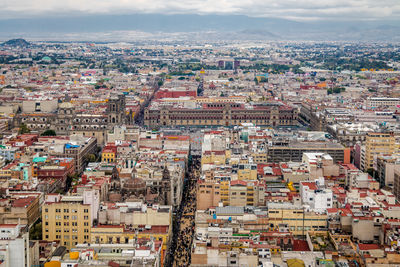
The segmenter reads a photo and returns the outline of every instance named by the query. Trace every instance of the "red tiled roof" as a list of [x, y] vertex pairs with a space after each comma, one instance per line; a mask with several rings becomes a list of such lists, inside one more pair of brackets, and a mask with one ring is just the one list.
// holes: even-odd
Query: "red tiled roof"
[[36, 198], [32, 196], [33, 197], [21, 198], [17, 199], [13, 201], [12, 206], [15, 207], [26, 207], [30, 205]]
[[308, 248], [308, 243], [306, 241], [302, 240], [294, 240], [293, 247], [293, 251], [310, 251], [309, 246]]
[[361, 250], [371, 250], [380, 249], [380, 246], [377, 244], [358, 244], [358, 248]]
[[230, 182], [231, 186], [234, 185], [242, 185], [246, 186], [247, 184], [247, 182], [246, 181], [238, 180], [234, 180], [236, 181], [232, 181]]
[[301, 182], [302, 185], [307, 187], [311, 190], [316, 190], [318, 189], [315, 183], [313, 182]]

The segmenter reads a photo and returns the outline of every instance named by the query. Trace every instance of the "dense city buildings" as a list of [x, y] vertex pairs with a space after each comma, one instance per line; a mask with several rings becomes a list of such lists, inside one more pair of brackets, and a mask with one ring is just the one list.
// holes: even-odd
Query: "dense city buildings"
[[312, 42], [178, 42], [130, 43], [28, 42], [16, 41], [0, 45], [0, 266], [46, 266], [78, 267], [91, 266], [261, 266], [296, 267], [338, 266], [393, 267], [400, 265], [400, 99], [399, 47], [390, 43]]

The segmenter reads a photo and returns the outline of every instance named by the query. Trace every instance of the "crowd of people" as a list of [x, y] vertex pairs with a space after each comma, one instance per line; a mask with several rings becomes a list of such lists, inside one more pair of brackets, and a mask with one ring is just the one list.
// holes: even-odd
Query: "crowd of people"
[[176, 221], [178, 234], [177, 235], [176, 246], [174, 250], [173, 261], [173, 267], [189, 266], [191, 259], [191, 249], [193, 240], [195, 225], [196, 195], [196, 187], [197, 179], [199, 176], [200, 163], [198, 160], [194, 160], [189, 172], [186, 187], [184, 191], [183, 196], [182, 202], [179, 210], [177, 213], [177, 217]]

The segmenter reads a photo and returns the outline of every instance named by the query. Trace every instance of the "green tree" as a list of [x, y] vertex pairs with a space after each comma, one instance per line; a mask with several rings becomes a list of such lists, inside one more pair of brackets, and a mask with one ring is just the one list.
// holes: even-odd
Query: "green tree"
[[267, 78], [263, 76], [261, 77], [260, 78], [260, 83], [263, 83], [268, 82]]
[[96, 162], [96, 155], [94, 154], [88, 154], [86, 157], [86, 161], [89, 162]]
[[32, 240], [42, 240], [42, 223], [37, 223], [32, 227], [30, 228], [29, 233], [29, 238]]
[[30, 129], [28, 128], [26, 124], [22, 123], [24, 124], [21, 124], [18, 132], [20, 134], [25, 134], [30, 133]]
[[345, 91], [345, 88], [343, 87], [335, 87], [332, 89], [327, 89], [327, 93], [328, 95], [333, 94], [338, 94]]
[[50, 129], [47, 130], [42, 133], [41, 132], [41, 136], [55, 136], [57, 135], [55, 131]]
[[373, 178], [375, 178], [375, 174], [374, 176], [375, 173], [374, 168], [369, 168], [369, 170], [368, 168], [366, 172]]

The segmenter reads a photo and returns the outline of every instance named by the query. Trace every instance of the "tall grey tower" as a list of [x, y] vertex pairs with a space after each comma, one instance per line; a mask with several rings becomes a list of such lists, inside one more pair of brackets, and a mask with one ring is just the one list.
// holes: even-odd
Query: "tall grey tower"
[[118, 94], [109, 98], [107, 105], [107, 112], [109, 124], [113, 125], [118, 124], [125, 123], [126, 116], [125, 111], [125, 95], [123, 94]]

